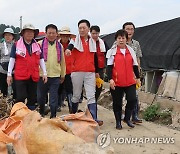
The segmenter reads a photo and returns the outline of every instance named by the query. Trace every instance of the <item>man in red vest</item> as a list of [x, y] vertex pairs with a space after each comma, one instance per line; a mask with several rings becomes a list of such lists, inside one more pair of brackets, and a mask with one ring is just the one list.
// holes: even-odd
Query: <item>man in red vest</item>
[[[96, 47], [95, 58], [94, 56], [95, 60], [95, 62], [96, 68], [95, 66], [96, 70], [95, 68], [96, 75], [96, 78], [101, 78], [102, 80], [104, 79], [104, 75], [105, 61], [106, 57], [105, 59], [106, 48], [104, 42], [100, 37], [99, 39], [100, 30], [99, 26], [95, 25], [93, 26], [91, 26], [90, 30], [91, 36], [94, 40], [96, 43]], [[96, 103], [101, 93], [102, 89], [102, 84], [101, 87], [96, 86], [96, 91], [95, 95]]]
[[95, 68], [94, 57], [96, 50], [96, 44], [94, 40], [88, 35], [90, 28], [90, 24], [88, 20], [84, 19], [78, 22], [79, 35], [76, 36], [75, 41], [70, 44], [66, 50], [66, 55], [71, 55], [72, 53], [73, 63], [71, 76], [73, 87], [72, 110], [73, 113], [76, 113], [78, 109], [78, 105], [80, 98], [82, 90], [83, 84], [85, 89], [86, 93], [88, 108], [93, 118], [100, 125], [104, 124], [103, 123], [103, 122], [99, 120], [97, 120], [97, 104], [95, 98]]
[[[72, 100], [71, 102], [73, 91], [71, 78], [72, 66], [72, 57], [70, 56], [66, 56], [65, 54], [66, 71], [65, 79], [63, 83], [59, 86], [58, 93], [59, 94], [58, 101], [58, 108], [61, 112], [61, 107], [64, 103], [65, 97], [67, 97], [67, 100], [69, 109], [69, 113], [72, 113]], [[60, 40], [59, 40], [62, 45], [64, 49], [64, 51], [65, 51], [69, 44], [72, 36], [72, 34], [69, 27], [65, 26], [63, 26], [58, 33], [60, 38]]]
[[7, 76], [7, 82], [9, 86], [12, 82], [12, 71], [14, 67], [14, 75], [16, 82], [15, 87], [16, 85], [16, 96], [17, 94], [16, 102], [25, 102], [26, 97], [27, 99], [27, 107], [32, 110], [36, 109], [35, 108], [35, 104], [37, 101], [37, 83], [39, 80], [39, 65], [40, 65], [43, 71], [43, 81], [47, 83], [47, 75], [46, 68], [42, 53], [39, 45], [34, 38], [38, 35], [39, 31], [39, 30], [35, 28], [32, 24], [25, 24], [23, 28], [20, 33], [22, 37], [13, 45], [11, 52]]

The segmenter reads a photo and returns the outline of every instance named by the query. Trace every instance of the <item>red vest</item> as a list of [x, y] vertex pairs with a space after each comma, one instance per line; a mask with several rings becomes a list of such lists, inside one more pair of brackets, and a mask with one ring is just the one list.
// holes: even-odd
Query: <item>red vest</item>
[[26, 56], [24, 57], [21, 56], [16, 54], [15, 71], [14, 76], [15, 74], [15, 79], [18, 80], [26, 80], [30, 79], [30, 76], [34, 82], [38, 82], [39, 80], [39, 67], [40, 55], [35, 54], [37, 53], [32, 53], [31, 57], [28, 52], [27, 50], [26, 52]]
[[[66, 69], [66, 74], [71, 74], [72, 70], [72, 56], [67, 56], [65, 53], [65, 57]], [[69, 43], [60, 43], [63, 45], [64, 51], [65, 51], [68, 46]]]
[[72, 52], [73, 64], [72, 72], [95, 72], [94, 59], [94, 52], [90, 52], [89, 47], [89, 41], [86, 42], [84, 39], [82, 39], [82, 43], [84, 51], [82, 52], [78, 51], [75, 47]]
[[116, 56], [115, 54], [114, 58], [114, 62], [113, 71], [112, 77], [116, 85], [117, 86], [121, 87], [125, 87], [130, 86], [136, 83], [135, 81], [133, 67], [133, 59], [127, 47], [126, 50], [125, 57], [121, 52], [119, 47], [117, 50]]
[[101, 52], [100, 47], [99, 41], [97, 42], [96, 43], [97, 53], [96, 53], [98, 61], [98, 68], [104, 68], [105, 66], [105, 57], [104, 52]]

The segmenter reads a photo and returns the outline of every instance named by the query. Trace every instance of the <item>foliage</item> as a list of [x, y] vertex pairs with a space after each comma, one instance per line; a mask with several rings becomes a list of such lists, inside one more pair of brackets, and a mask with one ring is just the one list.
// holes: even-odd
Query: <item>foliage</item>
[[163, 124], [167, 125], [172, 123], [172, 117], [171, 116], [172, 110], [170, 110], [166, 109], [168, 110], [163, 110], [163, 111], [159, 113], [159, 121]]
[[143, 118], [147, 121], [152, 121], [158, 123], [167, 125], [172, 123], [172, 116], [171, 118], [172, 109], [168, 109], [162, 110], [161, 111], [160, 104], [157, 103], [157, 104], [150, 105], [150, 106], [146, 108], [143, 114]]
[[146, 121], [153, 121], [158, 118], [160, 109], [160, 105], [158, 104], [155, 104], [151, 105], [145, 109], [143, 116]]

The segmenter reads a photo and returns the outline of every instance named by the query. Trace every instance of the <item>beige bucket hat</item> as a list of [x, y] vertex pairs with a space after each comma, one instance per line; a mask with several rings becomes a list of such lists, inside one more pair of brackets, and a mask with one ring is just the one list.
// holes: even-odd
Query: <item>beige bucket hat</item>
[[65, 26], [61, 28], [58, 32], [58, 34], [63, 35], [72, 35], [72, 34], [69, 27], [67, 26]]
[[35, 37], [38, 35], [39, 31], [39, 29], [37, 29], [31, 24], [25, 24], [23, 27], [23, 28], [20, 33], [21, 37], [23, 35], [24, 31], [24, 30], [29, 29], [34, 31], [35, 33]]

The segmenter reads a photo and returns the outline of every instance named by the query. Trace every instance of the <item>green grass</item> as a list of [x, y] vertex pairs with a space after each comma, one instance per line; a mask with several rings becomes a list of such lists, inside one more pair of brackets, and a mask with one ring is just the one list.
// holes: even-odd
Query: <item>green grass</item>
[[156, 103], [158, 104], [149, 105], [151, 106], [147, 107], [143, 113], [143, 118], [147, 121], [151, 121], [156, 123], [161, 124], [167, 125], [172, 124], [172, 116], [171, 118], [172, 109], [167, 109], [163, 110], [160, 108], [160, 104]]
[[145, 110], [143, 114], [143, 118], [147, 121], [153, 121], [159, 118], [160, 106], [159, 104], [154, 104], [152, 105], [151, 105], [145, 109]]

